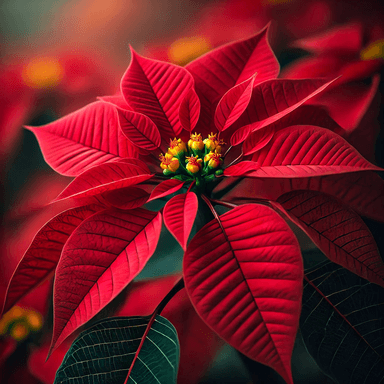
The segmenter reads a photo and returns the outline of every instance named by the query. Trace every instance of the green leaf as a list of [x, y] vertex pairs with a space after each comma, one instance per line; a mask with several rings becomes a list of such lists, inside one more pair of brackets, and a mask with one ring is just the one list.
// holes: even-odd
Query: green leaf
[[336, 264], [328, 261], [305, 271], [305, 276], [300, 327], [304, 342], [309, 352], [322, 370], [339, 384], [378, 384], [384, 382], [384, 289], [376, 284], [370, 283]]
[[[63, 361], [56, 374], [54, 384], [64, 383], [83, 384], [116, 384], [123, 384], [149, 321], [150, 316], [145, 317], [119, 317], [109, 318], [98, 322], [78, 336], [65, 356]], [[176, 331], [172, 324], [162, 316], [157, 315], [136, 360], [128, 380], [128, 384], [171, 384], [176, 382], [179, 360], [179, 344]]]

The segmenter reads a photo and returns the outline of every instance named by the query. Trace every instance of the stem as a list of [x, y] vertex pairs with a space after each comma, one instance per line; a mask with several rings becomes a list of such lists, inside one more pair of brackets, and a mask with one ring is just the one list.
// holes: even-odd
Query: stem
[[233, 208], [237, 207], [238, 205], [227, 202], [214, 199], [210, 199], [210, 202], [213, 203], [224, 206], [224, 207]]
[[224, 159], [226, 156], [232, 148], [232, 144], [226, 151], [224, 155], [223, 156]]
[[151, 316], [151, 317], [143, 335], [140, 343], [130, 367], [126, 378], [124, 384], [127, 384], [132, 370], [143, 345], [152, 325], [154, 322], [157, 315], [161, 313], [164, 308], [173, 297], [178, 292], [184, 287], [184, 282], [183, 277], [181, 277], [174, 286], [162, 300], [158, 305]]
[[195, 183], [195, 180], [193, 180], [189, 187], [187, 191], [188, 194], [194, 185]]
[[238, 161], [241, 160], [242, 156], [243, 158], [243, 152], [241, 152], [241, 154], [234, 160], [229, 164], [227, 168], [234, 164]]

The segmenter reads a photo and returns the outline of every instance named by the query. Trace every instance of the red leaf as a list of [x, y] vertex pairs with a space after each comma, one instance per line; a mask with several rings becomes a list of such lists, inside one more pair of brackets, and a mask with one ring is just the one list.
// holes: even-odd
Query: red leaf
[[246, 155], [252, 154], [256, 152], [262, 148], [269, 143], [273, 136], [275, 131], [273, 125], [271, 125], [258, 130], [250, 134], [243, 144], [243, 154]]
[[180, 189], [183, 186], [184, 182], [176, 179], [169, 179], [162, 182], [154, 188], [148, 200], [149, 201], [163, 197], [173, 193]]
[[133, 164], [141, 168], [144, 173], [150, 173], [150, 171], [148, 167], [144, 161], [134, 158], [125, 158], [121, 160], [118, 161], [121, 162], [129, 164]]
[[288, 177], [292, 178], [314, 176], [319, 176], [337, 173], [342, 173], [353, 172], [364, 170], [381, 170], [381, 168], [373, 165], [367, 161], [352, 147], [342, 138], [336, 134], [326, 129], [312, 126], [294, 126], [283, 129], [275, 134], [271, 141], [264, 147], [252, 155], [252, 161], [244, 161], [227, 168], [223, 174], [227, 176], [238, 176], [245, 175], [248, 177]]
[[213, 123], [214, 112], [218, 102], [221, 98], [229, 89], [251, 77], [254, 73], [258, 73], [256, 83], [269, 79], [276, 78], [279, 72], [279, 65], [276, 58], [271, 49], [267, 39], [268, 26], [253, 37], [220, 47], [208, 53], [188, 64], [186, 67], [192, 74], [195, 80], [195, 89], [201, 101], [202, 105], [201, 115], [199, 124], [199, 132], [204, 130], [209, 130]]
[[377, 91], [380, 80], [380, 76], [378, 75], [373, 77], [372, 83], [369, 87], [363, 84], [355, 83], [342, 84], [335, 88], [316, 98], [313, 102], [316, 104], [324, 105], [329, 111], [332, 118], [345, 129], [349, 131], [357, 127], [371, 103]]
[[244, 111], [247, 107], [251, 98], [252, 94], [253, 85], [255, 80], [256, 75], [253, 75], [252, 77], [237, 85], [226, 92], [219, 102], [216, 109], [214, 119], [215, 125], [219, 131], [223, 131], [230, 127], [240, 116]]
[[146, 150], [151, 151], [155, 150], [160, 147], [161, 141], [161, 137], [159, 131], [154, 123], [147, 116], [137, 113], [130, 111], [125, 111], [117, 109], [119, 118], [120, 126], [125, 136], [135, 145]]
[[115, 95], [98, 97], [97, 99], [104, 102], [112, 104], [117, 107], [124, 110], [131, 110], [130, 106], [127, 104], [122, 94], [120, 93], [119, 93]]
[[349, 23], [326, 31], [318, 35], [311, 37], [298, 40], [294, 42], [293, 46], [318, 54], [326, 52], [333, 52], [339, 55], [344, 53], [345, 54], [358, 53], [362, 47], [362, 40], [363, 34], [362, 25], [359, 23]]
[[65, 211], [56, 216], [41, 228], [34, 238], [31, 244], [20, 261], [9, 283], [3, 309], [3, 312], [7, 312], [15, 303], [47, 278], [55, 269], [60, 257], [62, 249], [65, 243], [74, 230], [79, 226], [81, 222], [101, 209], [96, 206], [86, 206]]
[[121, 86], [122, 92], [127, 102], [135, 111], [148, 116], [157, 126], [166, 141], [176, 135], [181, 134], [182, 126], [179, 120], [179, 110], [181, 102], [192, 87], [194, 82], [190, 73], [184, 68], [168, 63], [148, 59], [140, 56], [131, 49], [132, 59], [130, 65], [122, 79]]
[[127, 140], [119, 129], [117, 118], [117, 112], [113, 106], [102, 102], [95, 102], [52, 123], [39, 127], [26, 127], [35, 133], [46, 161], [56, 172], [69, 176], [77, 176], [85, 170], [93, 166], [101, 164], [113, 160], [120, 160], [125, 157], [136, 157], [136, 151], [133, 145]]
[[233, 147], [234, 146], [241, 144], [244, 140], [246, 140], [252, 130], [252, 124], [249, 124], [235, 130], [230, 139], [230, 143]]
[[192, 131], [196, 125], [200, 115], [200, 101], [194, 89], [192, 87], [184, 98], [180, 105], [179, 114], [180, 122], [184, 129], [188, 131]]
[[118, 208], [127, 210], [136, 208], [140, 207], [146, 203], [148, 199], [149, 195], [148, 193], [141, 189], [136, 187], [129, 187], [125, 188], [106, 192], [101, 196], [111, 205]]
[[370, 231], [363, 221], [356, 213], [344, 206], [334, 198], [319, 192], [298, 190], [282, 195], [277, 200], [288, 215], [298, 226], [302, 228], [326, 256], [332, 261], [342, 266], [361, 277], [384, 287], [384, 264], [378, 251], [376, 243]]
[[165, 225], [179, 243], [184, 250], [186, 250], [186, 245], [197, 213], [198, 205], [198, 199], [194, 192], [186, 192], [188, 193], [178, 195], [169, 200], [165, 206], [163, 211]]
[[[237, 204], [253, 202], [258, 198], [275, 200], [283, 194], [293, 190], [301, 190], [305, 189], [323, 192], [337, 197], [359, 214], [373, 219], [379, 221], [384, 221], [384, 182], [380, 176], [370, 171], [358, 172], [317, 177], [290, 179], [278, 178], [274, 179], [268, 178], [246, 178], [240, 181], [238, 185], [222, 197], [223, 200]], [[213, 191], [217, 193], [219, 189], [225, 188], [225, 184], [231, 181], [231, 179], [226, 179], [219, 184], [219, 188], [217, 188]]]
[[288, 383], [293, 384], [291, 373], [290, 361], [300, 314], [303, 271], [303, 266], [298, 243], [291, 230], [281, 217], [268, 207], [254, 204], [249, 204], [234, 209], [213, 220], [202, 228], [191, 241], [185, 254], [183, 268], [186, 289], [196, 310], [205, 322], [227, 342], [252, 359], [273, 367]]
[[143, 268], [154, 252], [160, 235], [161, 227], [161, 214], [141, 209], [126, 211], [111, 209], [99, 213], [84, 221], [76, 230], [65, 244], [60, 261], [57, 267], [54, 291], [54, 328], [50, 354], [72, 332], [91, 318], [110, 302]]
[[95, 195], [115, 189], [132, 186], [149, 179], [154, 175], [144, 173], [142, 168], [133, 164], [124, 162], [111, 162], [94, 167], [84, 172], [74, 179], [60, 195], [54, 200], [57, 201], [68, 198], [77, 198]]
[[254, 131], [275, 122], [293, 111], [307, 101], [327, 88], [334, 80], [327, 82], [322, 79], [288, 80], [283, 79], [276, 79], [266, 81], [254, 87], [251, 100], [245, 111], [236, 123], [235, 127], [241, 127], [249, 124], [253, 124], [253, 131]]

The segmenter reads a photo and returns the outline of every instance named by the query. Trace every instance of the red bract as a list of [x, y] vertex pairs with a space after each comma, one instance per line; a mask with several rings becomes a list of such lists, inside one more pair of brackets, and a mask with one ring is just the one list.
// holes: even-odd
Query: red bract
[[[359, 23], [351, 23], [328, 30], [319, 35], [299, 40], [294, 43], [295, 46], [310, 52], [312, 56], [302, 58], [290, 65], [281, 75], [287, 78], [303, 78], [325, 76], [341, 76], [326, 92], [313, 99], [308, 103], [325, 106], [330, 114], [346, 131], [343, 136], [352, 143], [369, 159], [373, 159], [374, 141], [378, 128], [373, 120], [370, 127], [361, 124], [363, 118], [372, 107], [372, 102], [378, 89], [379, 79], [378, 71], [382, 68], [383, 60], [379, 53], [382, 40], [370, 39], [366, 43], [363, 25]], [[355, 140], [356, 135], [368, 137], [364, 140]], [[366, 79], [371, 80], [368, 86]], [[373, 141], [369, 136], [373, 136]]]
[[[279, 213], [283, 211], [303, 228], [332, 260], [373, 282], [382, 284], [384, 269], [368, 229], [350, 207], [375, 219], [383, 209], [382, 184], [372, 190], [366, 187], [367, 182], [375, 184], [376, 176], [373, 172], [381, 169], [368, 161], [339, 134], [345, 132], [322, 107], [304, 105], [335, 83], [333, 78], [296, 79], [277, 79], [279, 65], [269, 45], [266, 28], [253, 37], [221, 47], [195, 60], [185, 68], [144, 58], [132, 51], [132, 61], [121, 82], [121, 94], [106, 97], [47, 126], [30, 128], [36, 134], [47, 162], [60, 173], [76, 177], [56, 200], [70, 199], [79, 206], [97, 202], [97, 208], [81, 208], [61, 214], [41, 230], [22, 260], [9, 285], [6, 308], [45, 277], [57, 264], [54, 291], [54, 327], [51, 351], [58, 347], [63, 340], [107, 305], [142, 269], [154, 252], [160, 235], [162, 215], [167, 228], [185, 251], [183, 273], [186, 290], [197, 313], [216, 333], [244, 354], [275, 369], [288, 383], [293, 384], [290, 361], [300, 315], [303, 269], [299, 246], [294, 234]], [[292, 198], [280, 195], [295, 189], [319, 191], [295, 193], [298, 206], [288, 205]], [[34, 271], [37, 243], [44, 251], [44, 264]], [[140, 207], [148, 201], [154, 206], [157, 199], [157, 209], [167, 200], [162, 214]], [[201, 228], [187, 244], [197, 216]], [[315, 211], [308, 215], [308, 200], [313, 197]], [[21, 271], [31, 278], [21, 288]], [[339, 197], [343, 202], [338, 202], [323, 192]], [[228, 212], [217, 212], [216, 205], [224, 207]], [[66, 220], [73, 216], [77, 219], [68, 226]], [[248, 204], [236, 206], [235, 201]], [[341, 235], [347, 242], [338, 241]]]

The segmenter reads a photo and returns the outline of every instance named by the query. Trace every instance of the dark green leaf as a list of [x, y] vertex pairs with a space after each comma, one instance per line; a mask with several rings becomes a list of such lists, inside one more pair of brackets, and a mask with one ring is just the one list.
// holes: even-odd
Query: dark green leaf
[[[79, 335], [70, 348], [57, 372], [54, 384], [62, 383], [85, 384], [91, 383], [96, 384], [123, 384], [150, 318], [150, 316], [144, 317], [120, 317], [110, 318], [100, 321]], [[179, 345], [176, 330], [168, 320], [158, 314], [148, 334], [133, 368], [128, 381], [129, 384], [171, 384], [176, 382], [179, 359]]]
[[331, 262], [327, 261], [307, 271], [305, 276], [302, 313], [300, 321], [300, 325], [303, 338], [309, 352], [325, 373], [341, 384], [378, 384], [384, 382], [384, 289], [359, 277], [340, 266]]

